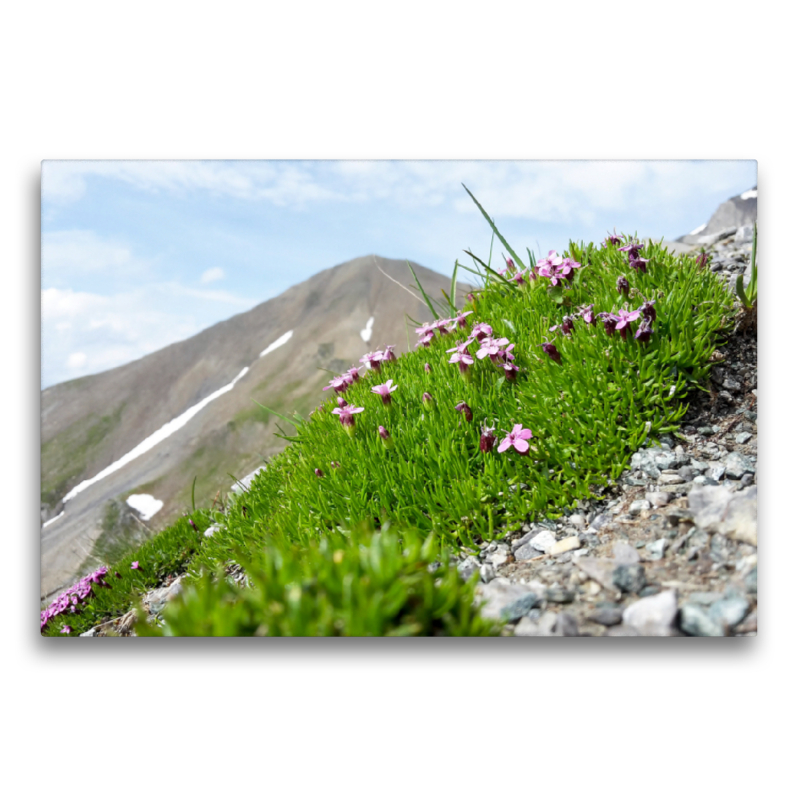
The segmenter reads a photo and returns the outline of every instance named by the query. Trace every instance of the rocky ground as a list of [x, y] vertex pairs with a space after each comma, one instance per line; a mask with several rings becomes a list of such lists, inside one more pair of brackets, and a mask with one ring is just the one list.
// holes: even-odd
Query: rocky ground
[[[479, 570], [478, 598], [485, 602], [482, 613], [505, 622], [504, 634], [522, 636], [755, 636], [757, 628], [757, 330], [740, 328], [713, 355], [710, 392], [695, 391], [679, 433], [650, 441], [632, 457], [631, 468], [596, 501], [582, 503], [578, 511], [555, 521], [545, 520], [510, 530], [502, 540], [483, 545], [479, 554], [460, 558], [459, 569], [465, 578]], [[732, 286], [740, 273], [749, 281], [752, 229], [728, 230], [720, 240], [705, 247], [711, 255], [710, 269]], [[178, 576], [141, 598], [150, 619], [158, 619], [167, 601], [183, 589]], [[82, 636], [132, 635], [134, 611], [94, 628]], [[236, 568], [229, 578], [240, 582], [245, 577]]]

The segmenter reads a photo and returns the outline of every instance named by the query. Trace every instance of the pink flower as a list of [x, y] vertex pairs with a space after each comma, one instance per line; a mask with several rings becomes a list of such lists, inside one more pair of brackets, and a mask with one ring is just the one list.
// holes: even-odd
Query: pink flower
[[347, 402], [342, 397], [338, 397], [336, 401], [338, 406], [343, 409], [347, 404]]
[[434, 406], [434, 401], [430, 393], [426, 392], [423, 393], [422, 398], [423, 405], [427, 408]]
[[324, 474], [319, 468], [315, 468], [314, 471], [315, 475], [318, 477], [324, 477]]
[[481, 429], [480, 443], [479, 445], [481, 452], [491, 452], [494, 446], [496, 439], [494, 435], [495, 427], [488, 427], [484, 424]]
[[351, 367], [346, 371], [345, 376], [349, 376], [351, 383], [357, 382], [360, 378], [359, 372], [359, 368]]
[[641, 314], [640, 310], [630, 312], [621, 308], [617, 315], [609, 315], [616, 323], [615, 329], [620, 332], [621, 337], [625, 339], [630, 328], [630, 323], [638, 319]]
[[616, 284], [616, 288], [618, 292], [627, 298], [630, 290], [630, 285], [628, 281], [625, 276], [620, 275], [617, 279]]
[[592, 325], [596, 325], [596, 319], [593, 312], [593, 307], [594, 303], [580, 309], [576, 312], [581, 315], [586, 323]]
[[561, 364], [561, 355], [555, 346], [552, 342], [544, 342], [541, 346], [545, 354], [549, 356], [553, 360], [557, 362], [555, 363]]
[[466, 403], [460, 402], [455, 406], [455, 410], [463, 413], [467, 422], [471, 422], [473, 418], [472, 410]]
[[397, 360], [397, 358], [393, 351], [395, 345], [390, 345], [385, 348], [383, 355], [383, 361], [393, 361]]
[[466, 317], [473, 313], [473, 311], [469, 311], [465, 312], [459, 312], [453, 320], [453, 326], [450, 330], [454, 330], [457, 328], [465, 328], [467, 324]]
[[449, 363], [457, 363], [461, 373], [467, 373], [470, 366], [474, 364], [474, 360], [470, 354], [466, 352], [458, 352], [453, 354], [449, 359]]
[[334, 388], [335, 392], [344, 393], [350, 385], [348, 381], [345, 377], [341, 376], [333, 379], [329, 382], [329, 385], [323, 388], [323, 392]]
[[503, 371], [504, 369], [506, 379], [513, 382], [516, 378], [516, 374], [519, 370], [519, 367], [509, 362], [507, 363], [502, 364]]
[[491, 326], [486, 323], [478, 323], [474, 325], [471, 337], [480, 341], [487, 337], [491, 337], [493, 333]]
[[391, 393], [395, 391], [399, 387], [395, 386], [392, 386], [393, 382], [391, 378], [384, 384], [372, 387], [370, 391], [381, 396], [382, 401], [384, 405], [389, 405], [391, 402]]
[[424, 367], [424, 371], [427, 373], [430, 373], [431, 371], [431, 366], [429, 363], [425, 363]]
[[520, 285], [520, 286], [524, 284], [526, 280], [526, 275], [522, 272], [518, 272], [513, 275], [512, 279]]
[[421, 336], [417, 343], [418, 346], [422, 346], [427, 347], [429, 346], [434, 337], [434, 333], [432, 330]]
[[136, 570], [140, 569], [139, 562], [137, 561], [135, 561], [131, 563], [131, 568], [132, 570]]
[[477, 358], [482, 360], [484, 358], [488, 355], [494, 362], [503, 345], [509, 344], [509, 340], [505, 337], [497, 339], [487, 337], [482, 340], [480, 349], [476, 353]]
[[71, 634], [73, 629], [68, 625], [65, 625], [60, 631], [60, 633], [67, 634]]
[[451, 319], [439, 319], [434, 322], [432, 327], [442, 336], [443, 336], [449, 332], [448, 324], [449, 325], [454, 321]]
[[425, 323], [420, 327], [416, 327], [415, 331], [421, 338], [426, 336], [430, 333], [434, 333], [435, 329], [435, 326], [427, 323]]
[[389, 434], [387, 430], [384, 426], [380, 425], [378, 427], [378, 431], [379, 435], [382, 439], [387, 440], [389, 439]]
[[380, 362], [385, 359], [383, 352], [379, 351], [365, 354], [359, 360], [367, 366], [367, 368], [380, 373]]
[[522, 424], [516, 424], [513, 428], [503, 440], [498, 447], [498, 453], [503, 452], [513, 445], [516, 451], [522, 454], [528, 452], [529, 446], [526, 440], [532, 438], [532, 432], [528, 429], [523, 429]]
[[354, 431], [355, 424], [354, 415], [364, 411], [364, 407], [357, 407], [346, 404], [339, 408], [333, 409], [332, 413], [339, 416], [341, 423], [350, 434]]

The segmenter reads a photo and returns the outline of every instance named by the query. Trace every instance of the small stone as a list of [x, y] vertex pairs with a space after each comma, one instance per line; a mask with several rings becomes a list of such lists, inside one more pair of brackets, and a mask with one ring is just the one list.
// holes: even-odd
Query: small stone
[[746, 616], [750, 608], [750, 604], [747, 599], [740, 595], [734, 595], [724, 598], [713, 603], [709, 608], [709, 616], [714, 619], [719, 620], [731, 628], [741, 622]]
[[[665, 506], [669, 503], [671, 497], [670, 493], [657, 491], [655, 492], [646, 492], [645, 497], [646, 501], [650, 503], [653, 508], [657, 508]], [[686, 467], [681, 469], [687, 469]]]
[[750, 594], [757, 594], [757, 565], [745, 576], [744, 582], [746, 591]]
[[511, 560], [508, 550], [499, 550], [496, 552], [492, 553], [487, 557], [486, 561], [494, 567], [502, 566]]
[[618, 607], [613, 608], [597, 608], [589, 617], [590, 620], [608, 627], [609, 626], [618, 625], [622, 620], [622, 610]]
[[663, 473], [659, 475], [657, 482], [662, 485], [674, 485], [683, 483], [684, 479], [678, 474], [671, 474]]
[[712, 479], [713, 481], [718, 482], [725, 474], [725, 465], [720, 462], [709, 462], [709, 466], [705, 473], [705, 476]]
[[518, 549], [514, 553], [515, 560], [519, 562], [528, 560], [542, 555], [541, 551], [535, 548], [530, 541]]
[[740, 484], [743, 489], [754, 484], [754, 475], [751, 473], [745, 473], [740, 480]]
[[576, 528], [580, 529], [586, 526], [586, 520], [583, 514], [576, 513], [570, 516], [568, 520], [570, 524]]
[[494, 567], [490, 564], [485, 564], [480, 567], [480, 578], [483, 583], [488, 583], [496, 578], [496, 572]]
[[623, 620], [625, 625], [634, 629], [638, 635], [647, 636], [676, 636], [677, 630], [675, 625], [678, 611], [677, 593], [674, 588], [634, 602], [623, 611]]
[[650, 510], [651, 506], [649, 501], [645, 499], [638, 499], [640, 500], [635, 500], [630, 504], [629, 511], [630, 514], [635, 515]]
[[712, 427], [704, 426], [699, 428], [698, 429], [697, 433], [708, 436], [713, 435], [714, 431]]
[[621, 564], [633, 564], [638, 563], [640, 559], [636, 549], [626, 542], [618, 541], [614, 543], [612, 550], [615, 561]]
[[680, 619], [680, 627], [683, 632], [693, 636], [725, 636], [725, 631], [722, 622], [717, 619], [711, 617], [709, 613], [702, 606], [689, 603], [685, 605], [681, 608]]
[[719, 485], [717, 481], [710, 477], [703, 475], [699, 475], [694, 478], [693, 481], [694, 484], [700, 486], [715, 486]]
[[646, 585], [646, 577], [644, 567], [640, 564], [621, 564], [616, 566], [613, 572], [613, 583], [621, 590], [629, 593], [636, 594]]
[[734, 479], [738, 479], [748, 472], [753, 473], [755, 470], [750, 461], [739, 453], [735, 451], [729, 454], [725, 462], [725, 473], [727, 477]]
[[532, 547], [541, 552], [547, 552], [550, 547], [556, 543], [556, 539], [552, 532], [546, 530], [542, 530], [528, 542]]
[[457, 566], [457, 570], [462, 580], [467, 581], [475, 572], [480, 570], [481, 565], [475, 557], [470, 556], [463, 561]]
[[571, 590], [558, 586], [554, 586], [547, 589], [545, 593], [545, 599], [550, 602], [565, 604], [572, 603], [575, 598], [575, 592]]
[[615, 589], [613, 578], [614, 571], [618, 564], [617, 562], [611, 559], [591, 558], [580, 558], [575, 561], [576, 566], [586, 573], [599, 584], [611, 590]]
[[667, 538], [661, 538], [656, 541], [648, 544], [646, 548], [651, 557], [656, 560], [663, 559], [667, 547], [669, 543]]
[[726, 377], [722, 384], [724, 389], [726, 389], [729, 391], [739, 392], [743, 389], [740, 383], [734, 379], [730, 377]]
[[757, 542], [757, 486], [752, 486], [734, 493], [723, 487], [698, 487], [693, 489], [689, 496], [689, 505], [694, 514], [696, 524], [711, 532], [718, 532], [732, 539], [756, 546]]
[[579, 633], [578, 622], [574, 616], [565, 612], [560, 612], [557, 617], [554, 633], [558, 636], [578, 637]]
[[604, 526], [608, 524], [612, 521], [610, 516], [605, 513], [601, 513], [592, 519], [590, 526], [590, 530], [592, 529], [598, 533], [602, 528]]
[[530, 531], [519, 539], [511, 543], [511, 552], [514, 553], [521, 547], [528, 543], [536, 535], [536, 531]]
[[480, 610], [482, 616], [508, 622], [515, 622], [539, 603], [539, 596], [527, 586], [519, 584], [513, 584], [501, 578], [497, 578], [489, 583], [476, 586], [475, 594], [477, 602], [486, 601]]
[[525, 615], [514, 628], [514, 636], [539, 636], [539, 623]]
[[646, 585], [639, 593], [639, 597], [642, 598], [648, 597], [652, 595], [658, 594], [661, 590], [661, 585]]
[[605, 635], [611, 637], [622, 637], [639, 636], [638, 632], [633, 628], [627, 625], [623, 624], [621, 625], [613, 626], [608, 628]]
[[581, 545], [579, 537], [575, 536], [571, 536], [558, 541], [547, 550], [547, 554], [553, 556], [579, 549]]
[[753, 434], [745, 431], [737, 434], [735, 438], [736, 443], [740, 444], [744, 444], [748, 442], [752, 438]]

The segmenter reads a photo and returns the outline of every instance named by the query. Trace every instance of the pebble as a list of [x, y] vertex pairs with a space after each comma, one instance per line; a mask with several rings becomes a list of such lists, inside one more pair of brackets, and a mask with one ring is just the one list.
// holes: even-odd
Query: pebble
[[537, 550], [541, 552], [545, 552], [557, 542], [552, 532], [545, 530], [540, 532], [530, 540], [530, 545]]
[[579, 529], [585, 527], [586, 523], [586, 519], [583, 515], [578, 513], [570, 516], [568, 520], [570, 524]]
[[504, 579], [498, 578], [486, 584], [479, 584], [476, 588], [476, 599], [488, 601], [482, 607], [480, 613], [485, 617], [507, 621], [515, 621], [519, 619], [539, 603], [539, 595], [526, 585], [512, 584]]
[[[649, 492], [645, 493], [645, 500], [654, 508], [659, 508], [665, 506], [670, 502], [671, 496], [669, 493], [656, 491], [657, 492]], [[681, 468], [685, 470], [689, 468]]]
[[475, 557], [470, 556], [463, 561], [457, 566], [457, 570], [461, 578], [466, 582], [475, 572], [480, 570], [481, 565]]
[[644, 567], [640, 564], [620, 564], [615, 567], [613, 571], [613, 582], [616, 587], [625, 592], [637, 595], [646, 584], [646, 577]]
[[713, 619], [718, 620], [730, 627], [734, 626], [741, 622], [747, 615], [750, 605], [746, 598], [740, 595], [732, 595], [714, 602], [708, 609], [709, 616]]
[[542, 552], [534, 547], [531, 542], [529, 542], [521, 547], [517, 548], [514, 554], [515, 560], [519, 562], [528, 560], [542, 555]]
[[719, 532], [730, 538], [756, 546], [757, 542], [757, 486], [749, 487], [734, 493], [722, 486], [715, 487], [695, 487], [689, 495], [689, 505], [697, 525], [711, 532]]
[[694, 592], [689, 595], [689, 603], [705, 606], [709, 606], [717, 601], [722, 600], [723, 596], [720, 592]]
[[619, 541], [614, 543], [612, 550], [613, 552], [614, 560], [621, 564], [634, 564], [639, 563], [640, 559], [636, 549], [626, 542]]
[[752, 438], [752, 434], [748, 432], [741, 432], [735, 436], [735, 441], [739, 444], [744, 444], [748, 442]]
[[688, 603], [681, 608], [680, 619], [680, 627], [683, 632], [693, 636], [725, 636], [725, 631], [722, 622], [718, 619], [711, 616], [705, 608], [696, 604]]
[[658, 476], [658, 483], [664, 485], [674, 485], [683, 483], [684, 479], [678, 474], [669, 474], [663, 473]]
[[753, 473], [755, 471], [751, 462], [738, 452], [734, 451], [727, 456], [725, 463], [725, 474], [730, 478], [735, 479], [739, 479], [747, 472]]
[[609, 626], [618, 625], [622, 620], [622, 610], [617, 606], [613, 607], [597, 608], [589, 617], [589, 619], [605, 626]]
[[545, 593], [545, 599], [550, 602], [565, 604], [572, 603], [575, 598], [575, 592], [571, 590], [558, 586], [554, 586], [547, 589]]
[[631, 502], [629, 509], [629, 513], [633, 515], [639, 514], [642, 512], [650, 510], [651, 506], [650, 502], [646, 499], [641, 499]]
[[547, 555], [559, 555], [573, 550], [577, 550], [582, 546], [579, 537], [575, 536], [571, 536], [554, 543], [547, 551]]
[[645, 547], [653, 559], [660, 560], [664, 558], [665, 552], [669, 543], [667, 538], [661, 538], [654, 542], [650, 543]]
[[514, 553], [520, 548], [530, 542], [531, 539], [536, 535], [536, 531], [530, 531], [523, 536], [519, 539], [511, 543], [511, 552]]
[[578, 622], [574, 616], [565, 612], [560, 612], [557, 617], [554, 633], [558, 636], [578, 637], [579, 633]]
[[677, 591], [671, 589], [636, 601], [627, 607], [622, 614], [622, 618], [625, 625], [634, 629], [638, 635], [647, 636], [672, 636], [677, 633], [676, 622], [678, 611]]
[[757, 567], [754, 567], [745, 577], [744, 582], [746, 591], [750, 594], [757, 594]]
[[480, 578], [483, 583], [488, 583], [496, 578], [496, 572], [494, 567], [490, 564], [485, 564], [480, 566]]

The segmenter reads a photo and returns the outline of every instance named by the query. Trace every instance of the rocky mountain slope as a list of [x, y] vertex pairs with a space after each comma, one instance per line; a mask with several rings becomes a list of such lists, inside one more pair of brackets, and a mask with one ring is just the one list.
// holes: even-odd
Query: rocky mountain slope
[[[74, 578], [89, 561], [169, 523], [191, 504], [191, 485], [196, 476], [196, 503], [208, 505], [231, 485], [231, 475], [241, 478], [286, 444], [274, 434], [281, 423], [256, 405], [253, 400], [283, 413], [307, 414], [323, 397], [324, 386], [368, 351], [391, 344], [399, 355], [408, 348], [406, 316], [422, 321], [430, 319], [430, 310], [403, 288], [414, 281], [405, 262], [367, 255], [321, 272], [267, 302], [130, 364], [45, 389], [41, 396], [42, 491], [41, 592], [45, 597]], [[441, 289], [449, 290], [449, 278], [415, 264], [414, 269], [430, 297], [441, 297]], [[152, 496], [150, 513], [136, 514], [124, 502], [132, 494]], [[459, 284], [458, 303], [468, 287]], [[111, 473], [86, 486], [104, 471]]]

